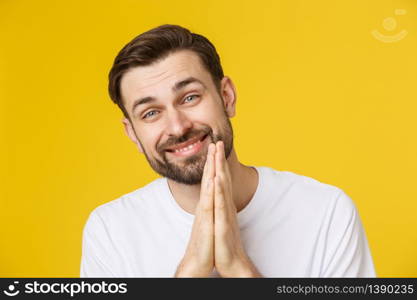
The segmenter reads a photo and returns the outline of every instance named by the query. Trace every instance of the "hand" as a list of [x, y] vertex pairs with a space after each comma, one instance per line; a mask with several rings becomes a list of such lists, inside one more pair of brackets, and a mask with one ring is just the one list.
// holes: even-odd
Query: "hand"
[[237, 220], [237, 210], [233, 199], [231, 174], [226, 159], [224, 149], [224, 143], [220, 140], [216, 145], [215, 161], [214, 196], [214, 243], [215, 247], [214, 252], [215, 268], [222, 277], [262, 277], [246, 254], [240, 236], [240, 231]]
[[209, 276], [214, 266], [222, 277], [262, 277], [245, 252], [240, 237], [240, 232], [237, 220], [237, 212], [236, 207], [233, 201], [231, 175], [226, 161], [223, 142], [220, 141], [215, 144], [210, 143], [203, 175], [200, 192], [200, 200], [196, 209], [195, 218], [189, 243], [185, 254], [177, 269], [175, 277], [205, 277]]
[[195, 217], [189, 242], [184, 256], [176, 271], [175, 277], [208, 277], [212, 271], [214, 266], [214, 186], [215, 164], [214, 159], [215, 145], [210, 143], [201, 184], [200, 193], [200, 199], [196, 208]]

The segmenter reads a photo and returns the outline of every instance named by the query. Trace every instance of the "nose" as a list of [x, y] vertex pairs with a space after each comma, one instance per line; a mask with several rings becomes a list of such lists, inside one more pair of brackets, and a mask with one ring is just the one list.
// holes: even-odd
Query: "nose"
[[187, 131], [191, 129], [192, 125], [192, 123], [185, 113], [179, 110], [173, 109], [167, 113], [168, 116], [166, 126], [166, 130], [167, 134], [171, 136], [175, 136], [179, 137], [184, 135]]

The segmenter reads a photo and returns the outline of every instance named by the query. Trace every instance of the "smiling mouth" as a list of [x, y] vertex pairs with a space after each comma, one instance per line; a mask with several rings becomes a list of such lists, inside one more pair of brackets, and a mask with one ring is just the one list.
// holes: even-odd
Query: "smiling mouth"
[[208, 135], [208, 134], [203, 135], [201, 138], [190, 144], [186, 143], [187, 145], [183, 147], [179, 148], [171, 149], [166, 149], [165, 151], [173, 154], [179, 156], [188, 156], [196, 153], [200, 151], [202, 147], [203, 143], [206, 139]]

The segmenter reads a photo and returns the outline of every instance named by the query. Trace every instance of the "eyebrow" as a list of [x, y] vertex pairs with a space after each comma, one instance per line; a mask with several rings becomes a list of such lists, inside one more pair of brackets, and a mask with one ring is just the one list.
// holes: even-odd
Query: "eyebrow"
[[[185, 79], [177, 82], [176, 82], [172, 88], [172, 92], [177, 92], [184, 88], [188, 85], [192, 83], [197, 83], [201, 84], [205, 89], [206, 87], [203, 82], [198, 79], [194, 77], [189, 77]], [[155, 102], [156, 98], [151, 96], [148, 96], [141, 98], [134, 101], [131, 111], [133, 113], [136, 108], [140, 105], [146, 104], [148, 103]]]

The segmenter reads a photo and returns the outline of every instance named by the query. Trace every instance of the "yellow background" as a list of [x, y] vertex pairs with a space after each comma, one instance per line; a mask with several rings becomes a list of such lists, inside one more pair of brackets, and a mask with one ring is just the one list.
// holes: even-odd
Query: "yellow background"
[[[342, 188], [356, 203], [366, 231], [378, 276], [383, 277], [417, 276], [417, 141], [416, 137], [417, 55], [417, 0], [273, 1], [34, 1], [0, 0], [0, 95], [1, 139], [0, 276], [79, 276], [82, 228], [92, 209], [146, 184], [157, 177], [138, 150], [126, 137], [121, 124], [122, 114], [107, 96], [107, 75], [117, 51], [136, 35], [155, 26], [167, 23], [182, 25], [206, 36], [215, 44], [221, 56], [225, 73], [234, 79], [238, 91], [237, 116], [232, 119], [238, 156], [243, 163], [296, 172]], [[408, 30], [405, 38], [391, 44], [376, 39], [370, 32], [375, 29], [386, 36]], [[383, 20], [389, 17], [395, 18], [397, 27], [384, 27]], [[395, 15], [396, 8], [406, 10], [406, 15]]]

